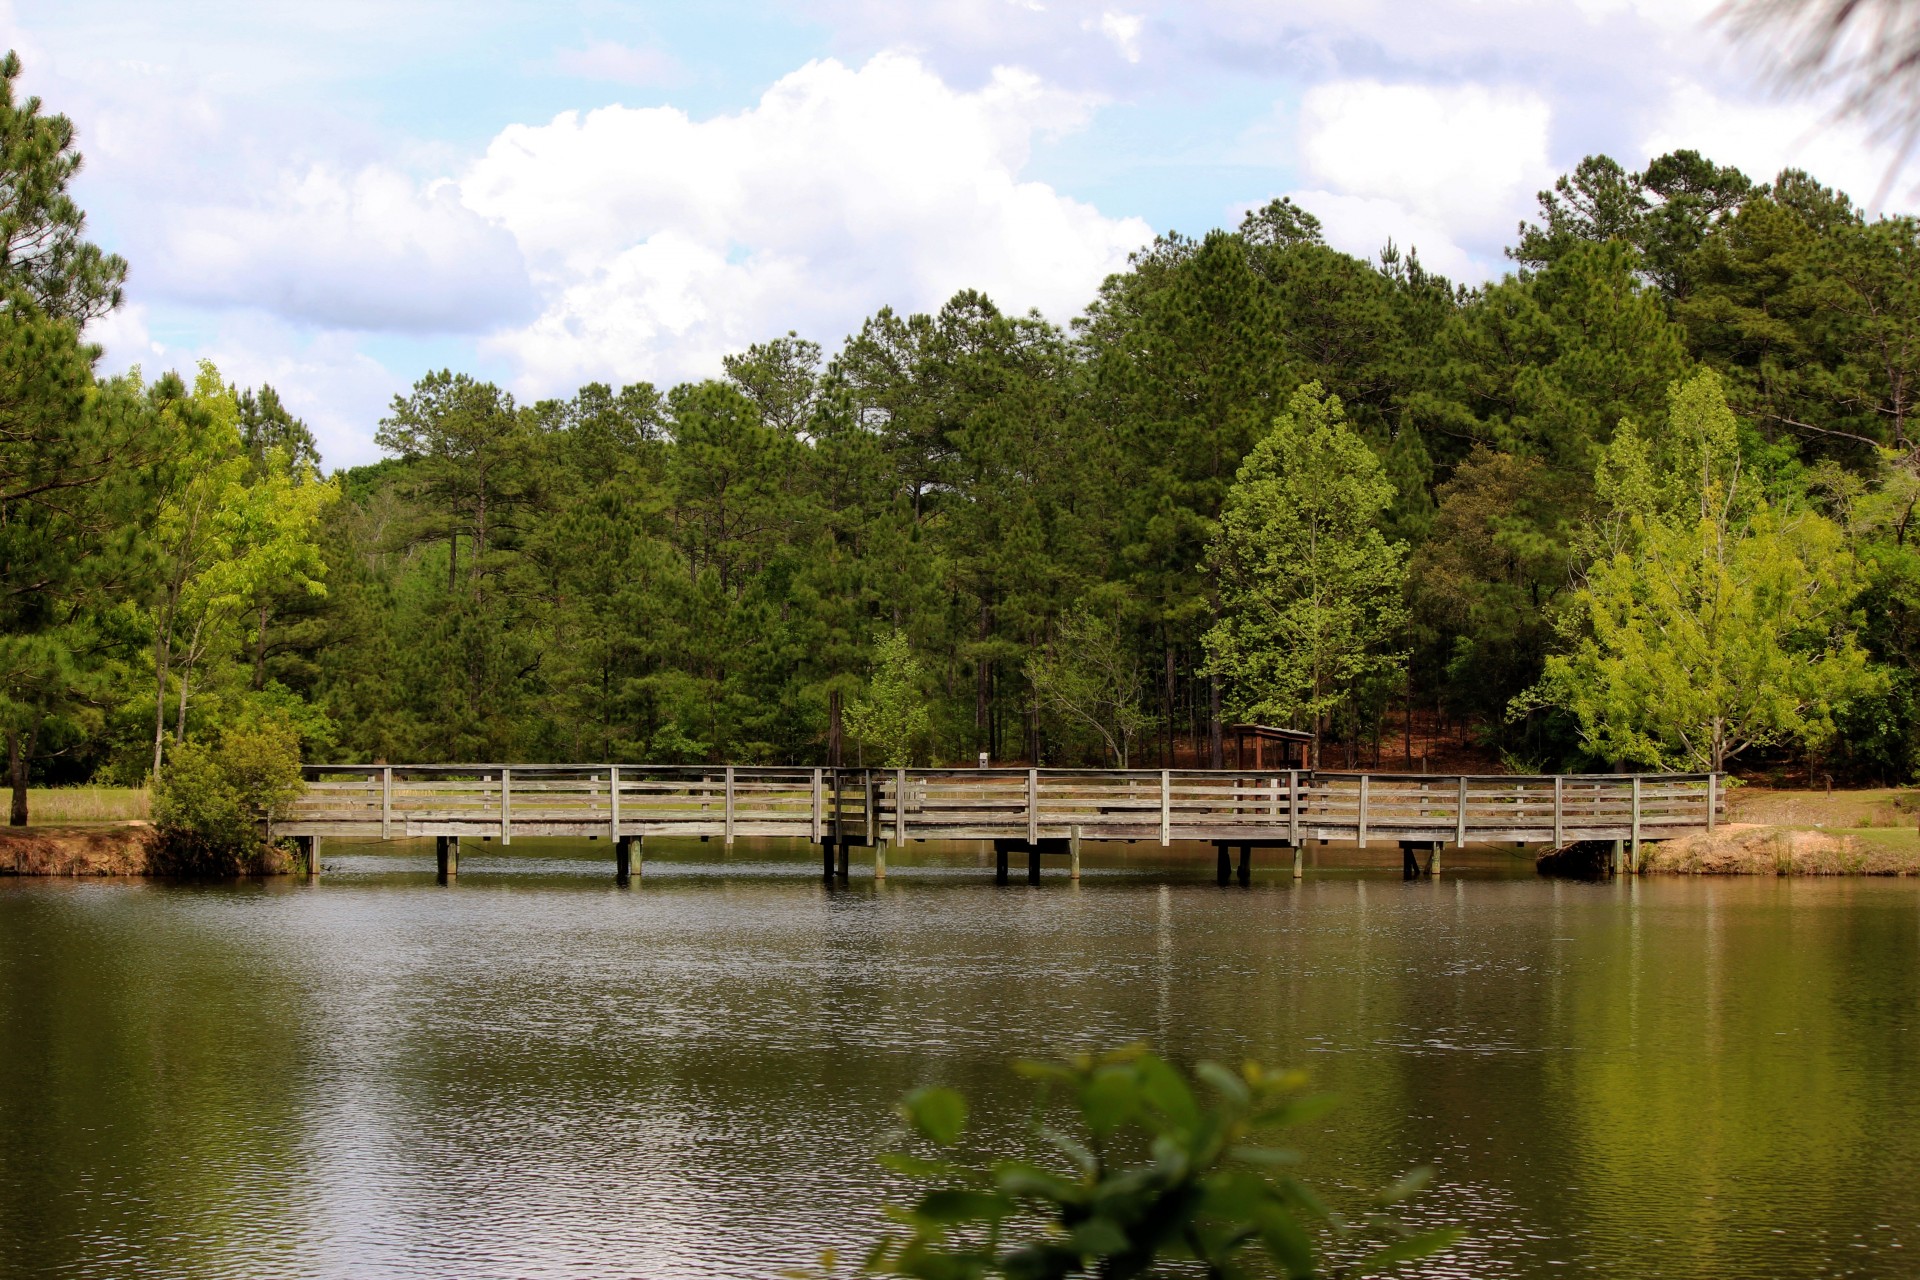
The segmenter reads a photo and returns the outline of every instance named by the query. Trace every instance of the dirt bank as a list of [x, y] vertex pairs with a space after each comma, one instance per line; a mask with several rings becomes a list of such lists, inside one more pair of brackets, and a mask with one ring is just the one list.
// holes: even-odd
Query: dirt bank
[[1920, 855], [1910, 842], [1877, 838], [1874, 832], [1834, 832], [1738, 822], [1724, 825], [1709, 835], [1704, 833], [1644, 846], [1642, 872], [1705, 875], [1728, 874], [1800, 875], [1920, 875]]
[[110, 824], [62, 827], [0, 827], [0, 875], [43, 876], [158, 876], [198, 878], [287, 873], [292, 861], [283, 849], [267, 849], [250, 858], [203, 854], [170, 846], [151, 823], [140, 821]]
[[0, 828], [0, 875], [69, 876], [125, 876], [150, 874], [159, 857], [160, 841], [157, 830], [146, 821], [81, 827], [48, 827]]

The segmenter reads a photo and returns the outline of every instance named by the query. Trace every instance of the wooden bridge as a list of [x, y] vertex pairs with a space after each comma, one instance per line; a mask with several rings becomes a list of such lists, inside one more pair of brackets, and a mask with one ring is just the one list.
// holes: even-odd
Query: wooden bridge
[[1724, 788], [1718, 775], [1422, 775], [1289, 770], [832, 769], [807, 767], [567, 765], [310, 765], [305, 792], [275, 831], [304, 842], [313, 867], [320, 837], [380, 839], [434, 837], [442, 876], [456, 874], [460, 840], [539, 837], [606, 838], [614, 845], [616, 875], [623, 879], [639, 869], [638, 850], [646, 836], [696, 837], [730, 844], [740, 837], [801, 838], [821, 845], [824, 875], [846, 877], [850, 845], [875, 848], [875, 876], [885, 877], [885, 848], [912, 840], [992, 841], [1003, 881], [1010, 852], [1027, 853], [1029, 879], [1038, 879], [1041, 854], [1065, 854], [1076, 877], [1082, 841], [1205, 842], [1217, 846], [1221, 880], [1229, 876], [1229, 849], [1240, 850], [1239, 877], [1246, 882], [1253, 848], [1290, 848], [1296, 876], [1304, 841], [1350, 841], [1361, 847], [1399, 845], [1408, 874], [1436, 870], [1442, 846], [1497, 842], [1559, 846], [1578, 841], [1612, 841], [1631, 851], [1631, 868], [1641, 844], [1713, 828], [1724, 814]]

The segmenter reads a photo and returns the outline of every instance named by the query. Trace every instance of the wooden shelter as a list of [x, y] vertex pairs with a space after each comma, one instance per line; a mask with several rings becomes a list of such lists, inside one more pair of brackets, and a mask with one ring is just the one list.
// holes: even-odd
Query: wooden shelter
[[[1256, 724], [1230, 724], [1222, 727], [1235, 741], [1234, 768], [1306, 769], [1313, 735], [1303, 731]], [[1253, 744], [1253, 752], [1250, 759], [1247, 748], [1249, 738]]]

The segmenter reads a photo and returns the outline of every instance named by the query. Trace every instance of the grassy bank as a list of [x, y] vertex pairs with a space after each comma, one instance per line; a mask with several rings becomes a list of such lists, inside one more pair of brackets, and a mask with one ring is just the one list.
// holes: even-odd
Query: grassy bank
[[30, 788], [28, 793], [29, 819], [32, 826], [76, 825], [147, 820], [150, 816], [150, 798], [146, 788], [124, 788], [93, 786], [75, 786], [54, 788]]

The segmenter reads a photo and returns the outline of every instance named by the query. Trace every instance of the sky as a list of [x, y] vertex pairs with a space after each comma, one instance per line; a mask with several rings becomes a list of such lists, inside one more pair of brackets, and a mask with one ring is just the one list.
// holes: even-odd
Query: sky
[[[239, 385], [271, 384], [314, 429], [330, 467], [377, 460], [373, 434], [390, 401], [426, 372], [447, 366], [498, 382], [523, 400], [569, 395], [585, 381], [669, 383], [719, 374], [722, 355], [794, 330], [832, 350], [880, 306], [931, 311], [962, 287], [1066, 323], [1153, 235], [1234, 226], [1247, 209], [1286, 194], [1320, 218], [1333, 246], [1371, 257], [1390, 239], [1454, 279], [1477, 284], [1506, 270], [1502, 250], [1552, 179], [1595, 151], [1637, 168], [1662, 151], [1689, 146], [1762, 179], [1796, 165], [1866, 201], [1884, 184], [1887, 154], [1818, 105], [1769, 93], [1754, 53], [1728, 44], [1707, 0], [711, 0], [699, 5], [550, 0], [180, 0], [0, 0], [0, 34], [24, 59], [23, 88], [75, 122], [86, 164], [75, 187], [94, 239], [131, 262], [126, 305], [91, 328], [105, 371], [187, 369], [206, 358]], [[1895, 183], [1888, 209], [1912, 208], [1912, 193]]]

